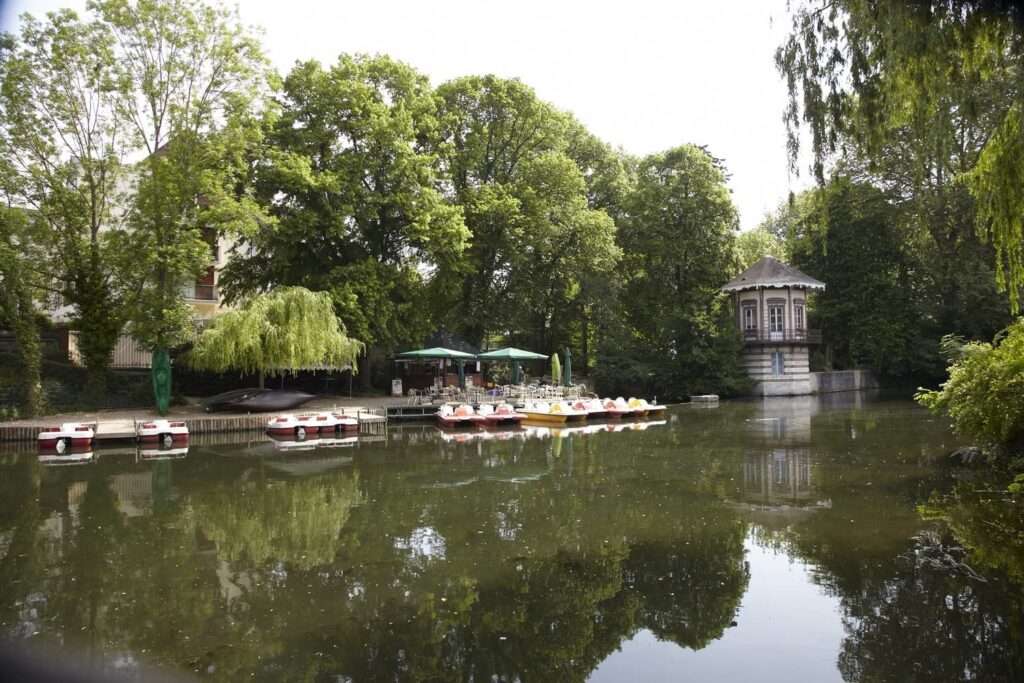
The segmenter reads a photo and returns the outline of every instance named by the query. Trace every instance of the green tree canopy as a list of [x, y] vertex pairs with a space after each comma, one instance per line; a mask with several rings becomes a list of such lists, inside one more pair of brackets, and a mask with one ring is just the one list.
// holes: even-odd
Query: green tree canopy
[[434, 291], [435, 308], [450, 328], [478, 345], [493, 334], [507, 335], [507, 340], [545, 350], [560, 346], [568, 327], [577, 322], [594, 286], [587, 286], [608, 277], [619, 255], [614, 239], [615, 226], [604, 209], [615, 206], [625, 188], [625, 177], [620, 158], [570, 117], [539, 99], [531, 88], [521, 82], [488, 75], [459, 78], [439, 87], [440, 156], [451, 177], [446, 192], [449, 201], [462, 206], [472, 241], [455, 268], [441, 274]]
[[625, 200], [626, 217], [617, 236], [624, 253], [620, 270], [623, 287], [618, 305], [621, 315], [615, 333], [603, 338], [598, 357], [601, 385], [605, 390], [627, 392], [642, 391], [675, 397], [710, 391], [725, 393], [737, 391], [745, 380], [739, 364], [740, 348], [734, 324], [719, 288], [735, 274], [734, 244], [738, 218], [726, 185], [726, 175], [721, 164], [704, 149], [693, 145], [685, 145], [643, 158], [636, 167], [635, 187]]
[[830, 370], [866, 366], [889, 378], [935, 373], [936, 339], [926, 314], [928, 301], [922, 293], [921, 254], [909, 233], [913, 232], [897, 205], [880, 189], [837, 177], [823, 188], [805, 193], [788, 227], [788, 243], [792, 265], [826, 282], [825, 291], [814, 295], [811, 324], [822, 329]]
[[770, 255], [782, 261], [788, 261], [788, 257], [785, 242], [768, 229], [762, 225], [756, 229], [747, 231], [739, 234], [736, 240], [735, 248], [739, 269], [744, 270], [766, 255]]
[[1006, 288], [1015, 311], [1024, 277], [1024, 218], [1024, 189], [1019, 180], [1020, 160], [1024, 151], [1019, 75], [1024, 64], [1024, 24], [1010, 6], [978, 0], [948, 0], [910, 3], [899, 0], [842, 0], [825, 4], [806, 2], [795, 8], [791, 34], [776, 54], [776, 64], [787, 80], [791, 100], [786, 111], [791, 161], [798, 156], [801, 121], [810, 129], [816, 177], [823, 181], [828, 157], [850, 145], [864, 149], [868, 157], [883, 162], [885, 147], [898, 144], [914, 169], [912, 185], [919, 200], [932, 197], [954, 179], [964, 182], [977, 203], [977, 227], [994, 245], [997, 283]]
[[133, 167], [123, 238], [127, 243], [125, 275], [131, 291], [129, 325], [133, 338], [147, 348], [156, 349], [178, 345], [192, 337], [194, 311], [181, 294], [184, 287], [194, 282], [210, 264], [217, 231], [248, 232], [267, 220], [240, 183], [247, 156], [260, 141], [257, 115], [266, 86], [266, 62], [259, 42], [242, 24], [236, 12], [198, 0], [93, 0], [90, 5], [108, 28], [119, 47], [112, 71], [118, 83], [114, 103], [123, 124], [121, 133], [146, 157]]
[[72, 325], [78, 333], [77, 346], [88, 371], [93, 395], [101, 394], [111, 353], [124, 322], [125, 288], [117, 276], [117, 252], [109, 231], [119, 223], [111, 210], [118, 197], [118, 184], [123, 178], [122, 160], [131, 146], [115, 101], [119, 87], [114, 67], [116, 47], [110, 27], [100, 21], [83, 21], [71, 9], [50, 13], [44, 22], [24, 14], [19, 35], [0, 35], [0, 189], [9, 205], [34, 210], [43, 229], [35, 236], [50, 257], [39, 262], [62, 302], [71, 308]]
[[434, 100], [426, 78], [407, 65], [385, 57], [342, 55], [336, 64], [326, 69], [316, 62], [299, 63], [285, 79], [278, 117], [268, 119], [266, 159], [260, 162], [255, 179], [258, 195], [277, 222], [250, 234], [245, 242], [254, 248], [250, 255], [231, 260], [222, 277], [232, 300], [278, 285], [299, 285], [330, 292], [345, 327], [367, 343], [389, 349], [402, 342], [414, 341], [428, 331], [424, 302], [424, 281], [459, 255], [467, 237], [460, 209], [447, 204], [435, 187], [435, 157], [424, 148], [436, 125]]
[[262, 387], [264, 374], [277, 374], [315, 365], [352, 366], [353, 370], [364, 343], [347, 337], [343, 325], [336, 315], [330, 295], [324, 292], [313, 292], [301, 287], [281, 287], [269, 293], [252, 297], [239, 308], [220, 315], [199, 337], [188, 356], [191, 367], [219, 372], [234, 370], [259, 373]]

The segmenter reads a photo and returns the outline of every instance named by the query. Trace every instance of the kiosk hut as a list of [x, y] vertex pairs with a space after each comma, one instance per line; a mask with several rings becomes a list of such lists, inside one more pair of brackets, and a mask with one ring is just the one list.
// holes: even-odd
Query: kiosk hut
[[737, 323], [744, 341], [744, 362], [748, 373], [757, 383], [754, 393], [761, 396], [784, 395], [801, 395], [810, 393], [808, 354], [809, 345], [821, 343], [821, 331], [806, 329], [806, 300], [809, 291], [823, 291], [825, 287], [823, 283], [770, 256], [765, 256], [724, 286], [722, 290], [733, 294], [737, 313]]

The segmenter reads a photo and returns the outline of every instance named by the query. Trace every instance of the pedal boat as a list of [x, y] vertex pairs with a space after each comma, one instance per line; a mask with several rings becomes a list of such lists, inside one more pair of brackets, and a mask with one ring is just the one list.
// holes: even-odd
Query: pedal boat
[[189, 439], [189, 431], [185, 421], [171, 421], [163, 419], [141, 422], [137, 428], [137, 439], [141, 442], [183, 443]]
[[483, 404], [478, 411], [478, 415], [484, 417], [487, 425], [510, 424], [516, 424], [525, 419], [524, 415], [514, 410], [514, 407], [508, 404], [500, 404], [496, 406], [492, 406], [488, 404]]
[[82, 423], [63, 423], [60, 427], [53, 426], [43, 428], [36, 438], [40, 451], [62, 453], [74, 446], [91, 446], [95, 433], [92, 427]]

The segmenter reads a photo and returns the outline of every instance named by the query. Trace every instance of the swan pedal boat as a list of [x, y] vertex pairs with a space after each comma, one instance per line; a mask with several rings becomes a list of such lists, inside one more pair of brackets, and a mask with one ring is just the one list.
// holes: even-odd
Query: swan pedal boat
[[515, 411], [514, 407], [508, 404], [500, 404], [496, 406], [492, 406], [488, 404], [483, 404], [478, 410], [478, 415], [484, 417], [488, 425], [509, 424], [516, 424], [525, 419], [525, 415]]
[[628, 402], [630, 408], [643, 410], [643, 415], [662, 415], [668, 406], [650, 403], [646, 399], [640, 398], [630, 398]]
[[475, 411], [472, 406], [464, 404], [453, 409], [450, 405], [445, 404], [440, 407], [436, 413], [436, 417], [442, 426], [451, 427], [471, 426], [486, 423], [486, 418]]
[[91, 426], [81, 423], [63, 423], [60, 427], [53, 426], [43, 428], [36, 439], [40, 450], [62, 453], [70, 447], [75, 446], [91, 446], [95, 433]]
[[579, 399], [572, 404], [572, 409], [586, 412], [588, 419], [604, 417], [609, 413], [600, 399], [592, 398], [590, 399]]
[[622, 397], [616, 399], [609, 398], [601, 400], [608, 416], [612, 418], [617, 418], [627, 416], [633, 416], [637, 414], [625, 401]]
[[185, 421], [171, 421], [163, 419], [141, 422], [137, 428], [137, 439], [141, 442], [150, 442], [165, 441], [169, 438], [173, 442], [180, 442], [187, 441], [189, 437], [189, 431]]

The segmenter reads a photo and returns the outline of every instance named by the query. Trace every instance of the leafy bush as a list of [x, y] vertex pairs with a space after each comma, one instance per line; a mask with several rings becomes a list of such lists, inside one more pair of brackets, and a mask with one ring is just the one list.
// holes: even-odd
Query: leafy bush
[[952, 362], [949, 371], [949, 378], [939, 391], [919, 390], [916, 400], [937, 414], [946, 414], [952, 418], [955, 432], [977, 440], [981, 445], [1012, 453], [1024, 447], [1024, 318], [1020, 318], [999, 334], [992, 344], [977, 342], [964, 343], [954, 337], [944, 337], [943, 345]]

